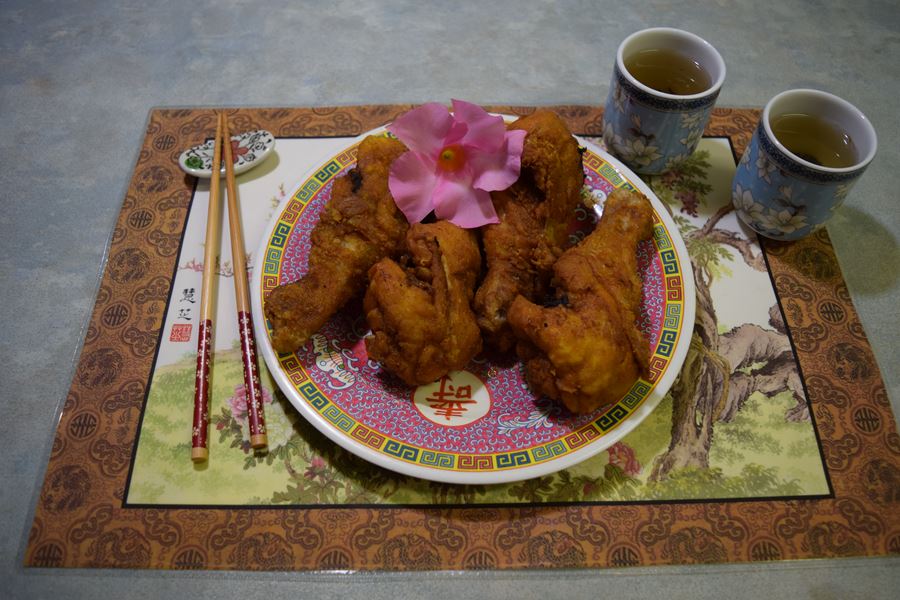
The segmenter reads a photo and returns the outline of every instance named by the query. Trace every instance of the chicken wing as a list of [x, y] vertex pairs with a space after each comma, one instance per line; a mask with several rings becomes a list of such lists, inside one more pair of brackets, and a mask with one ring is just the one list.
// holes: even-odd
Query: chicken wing
[[501, 222], [483, 228], [483, 243], [487, 266], [486, 276], [475, 295], [474, 308], [486, 340], [502, 352], [511, 349], [515, 341], [506, 319], [507, 310], [517, 295], [538, 301], [546, 295], [553, 264], [568, 245], [567, 230], [579, 202], [584, 176], [579, 146], [565, 124], [554, 112], [539, 110], [510, 124], [508, 129], [523, 129], [528, 132], [525, 139], [519, 180], [506, 190], [492, 193], [492, 200]]
[[608, 196], [602, 217], [594, 231], [576, 246], [566, 251], [553, 266], [553, 282], [557, 290], [557, 306], [541, 307], [520, 295], [514, 300], [508, 312], [509, 324], [519, 340], [517, 352], [525, 364], [527, 379], [534, 392], [562, 401], [574, 413], [586, 413], [621, 399], [638, 377], [647, 373], [650, 346], [636, 325], [642, 298], [642, 282], [638, 272], [636, 251], [638, 243], [652, 236], [653, 210], [648, 200], [638, 193], [619, 190]]
[[350, 299], [364, 289], [368, 269], [384, 256], [398, 256], [403, 250], [408, 222], [396, 206], [388, 188], [388, 176], [391, 162], [407, 149], [402, 143], [391, 138], [369, 136], [363, 140], [358, 149], [356, 167], [343, 176], [335, 180], [331, 197], [311, 235], [311, 247], [307, 272], [299, 281], [277, 287], [265, 300], [265, 313], [273, 327], [272, 346], [279, 352], [291, 352], [298, 348]]
[[423, 385], [434, 381], [451, 371], [461, 369], [482, 349], [481, 334], [470, 306], [482, 259], [474, 233], [444, 221], [411, 225], [407, 235], [408, 257], [406, 269], [390, 258], [380, 260], [369, 271], [369, 286], [364, 299], [364, 310], [373, 334], [365, 339], [368, 354], [409, 385]]

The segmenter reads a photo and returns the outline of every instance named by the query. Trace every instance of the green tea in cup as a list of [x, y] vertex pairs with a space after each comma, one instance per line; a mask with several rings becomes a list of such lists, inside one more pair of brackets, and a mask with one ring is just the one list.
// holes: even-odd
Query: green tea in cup
[[639, 81], [645, 85], [663, 93], [678, 95], [690, 95], [702, 93], [712, 85], [712, 78], [694, 58], [669, 48], [650, 48], [637, 51], [625, 58], [624, 62], [626, 70]]
[[852, 166], [859, 160], [855, 144], [851, 136], [836, 124], [820, 116], [802, 113], [788, 113], [774, 117], [770, 124], [773, 133], [786, 149], [798, 157], [815, 165], [833, 168], [844, 168]]

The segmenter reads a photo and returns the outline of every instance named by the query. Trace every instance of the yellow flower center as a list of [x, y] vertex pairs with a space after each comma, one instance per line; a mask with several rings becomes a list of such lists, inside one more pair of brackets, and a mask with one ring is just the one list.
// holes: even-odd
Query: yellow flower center
[[462, 146], [458, 145], [451, 145], [443, 149], [439, 156], [438, 165], [442, 170], [452, 172], [457, 171], [465, 165], [465, 152]]

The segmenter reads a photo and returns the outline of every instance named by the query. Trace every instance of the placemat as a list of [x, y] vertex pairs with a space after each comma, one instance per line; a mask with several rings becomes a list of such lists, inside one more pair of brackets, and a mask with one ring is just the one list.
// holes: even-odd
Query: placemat
[[[730, 178], [757, 121], [759, 110], [717, 108], [698, 152], [675, 171], [647, 180], [673, 214], [691, 254], [697, 287], [698, 316], [691, 352], [671, 393], [644, 423], [607, 451], [563, 472], [522, 482], [493, 486], [463, 486], [426, 482], [381, 470], [335, 447], [300, 418], [270, 380], [266, 382], [271, 451], [261, 456], [250, 451], [240, 409], [241, 377], [228, 318], [216, 319], [210, 464], [196, 470], [188, 457], [196, 340], [194, 305], [198, 301], [207, 187], [176, 168], [177, 154], [214, 134], [211, 109], [159, 110], [151, 112], [147, 133], [112, 239], [107, 263], [79, 362], [58, 426], [25, 557], [26, 566], [170, 568], [177, 569], [484, 569], [619, 566], [773, 560], [900, 553], [900, 441], [883, 383], [824, 230], [798, 243], [778, 244], [746, 234], [730, 210]], [[294, 160], [327, 156], [351, 137], [390, 121], [411, 106], [317, 108], [229, 109], [233, 131], [266, 128], [277, 136], [276, 158], [239, 179], [247, 248], [252, 254], [269, 216], [292, 191]], [[594, 106], [555, 106], [574, 132], [589, 137], [602, 135], [602, 110]], [[230, 314], [230, 265], [224, 257], [217, 265], [220, 315]], [[494, 111], [524, 115], [534, 108], [498, 106]]]

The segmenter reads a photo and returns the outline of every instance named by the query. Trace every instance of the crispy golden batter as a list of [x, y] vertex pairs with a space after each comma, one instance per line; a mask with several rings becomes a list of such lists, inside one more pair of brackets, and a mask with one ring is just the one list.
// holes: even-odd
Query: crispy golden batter
[[444, 221], [429, 224], [413, 224], [406, 235], [410, 261], [405, 269], [392, 259], [384, 258], [369, 270], [370, 284], [364, 299], [364, 311], [373, 334], [365, 340], [368, 354], [409, 385], [427, 384], [454, 370], [462, 369], [481, 349], [481, 335], [470, 305], [480, 268], [481, 258], [475, 234]]
[[298, 348], [350, 299], [364, 289], [368, 269], [384, 256], [397, 256], [402, 252], [404, 239], [408, 226], [406, 219], [396, 206], [388, 188], [388, 176], [391, 162], [407, 149], [401, 142], [387, 138], [369, 136], [359, 145], [356, 168], [335, 181], [331, 197], [312, 233], [308, 272], [301, 280], [277, 288], [265, 299], [265, 314], [273, 326], [272, 343], [278, 352], [291, 352]]
[[517, 351], [525, 363], [528, 382], [535, 392], [563, 402], [571, 412], [586, 413], [619, 400], [630, 388], [638, 377], [646, 373], [649, 357], [648, 343], [636, 325], [642, 299], [642, 283], [638, 273], [636, 250], [638, 243], [652, 236], [652, 206], [642, 194], [619, 190], [610, 195], [606, 202], [603, 215], [594, 232], [561, 256], [553, 270], [559, 306], [541, 307], [522, 296], [517, 297], [510, 307], [507, 319], [519, 341]]
[[567, 229], [579, 201], [584, 178], [581, 156], [577, 142], [561, 119], [551, 111], [539, 110], [510, 124], [507, 128], [526, 130], [520, 178], [507, 190], [492, 193], [492, 199], [501, 222], [483, 227], [483, 242], [488, 272], [475, 297], [475, 311], [486, 340], [500, 350], [511, 350], [515, 340], [507, 324], [506, 313], [513, 300], [520, 294], [533, 301], [543, 298], [547, 292], [552, 266], [568, 244]]

